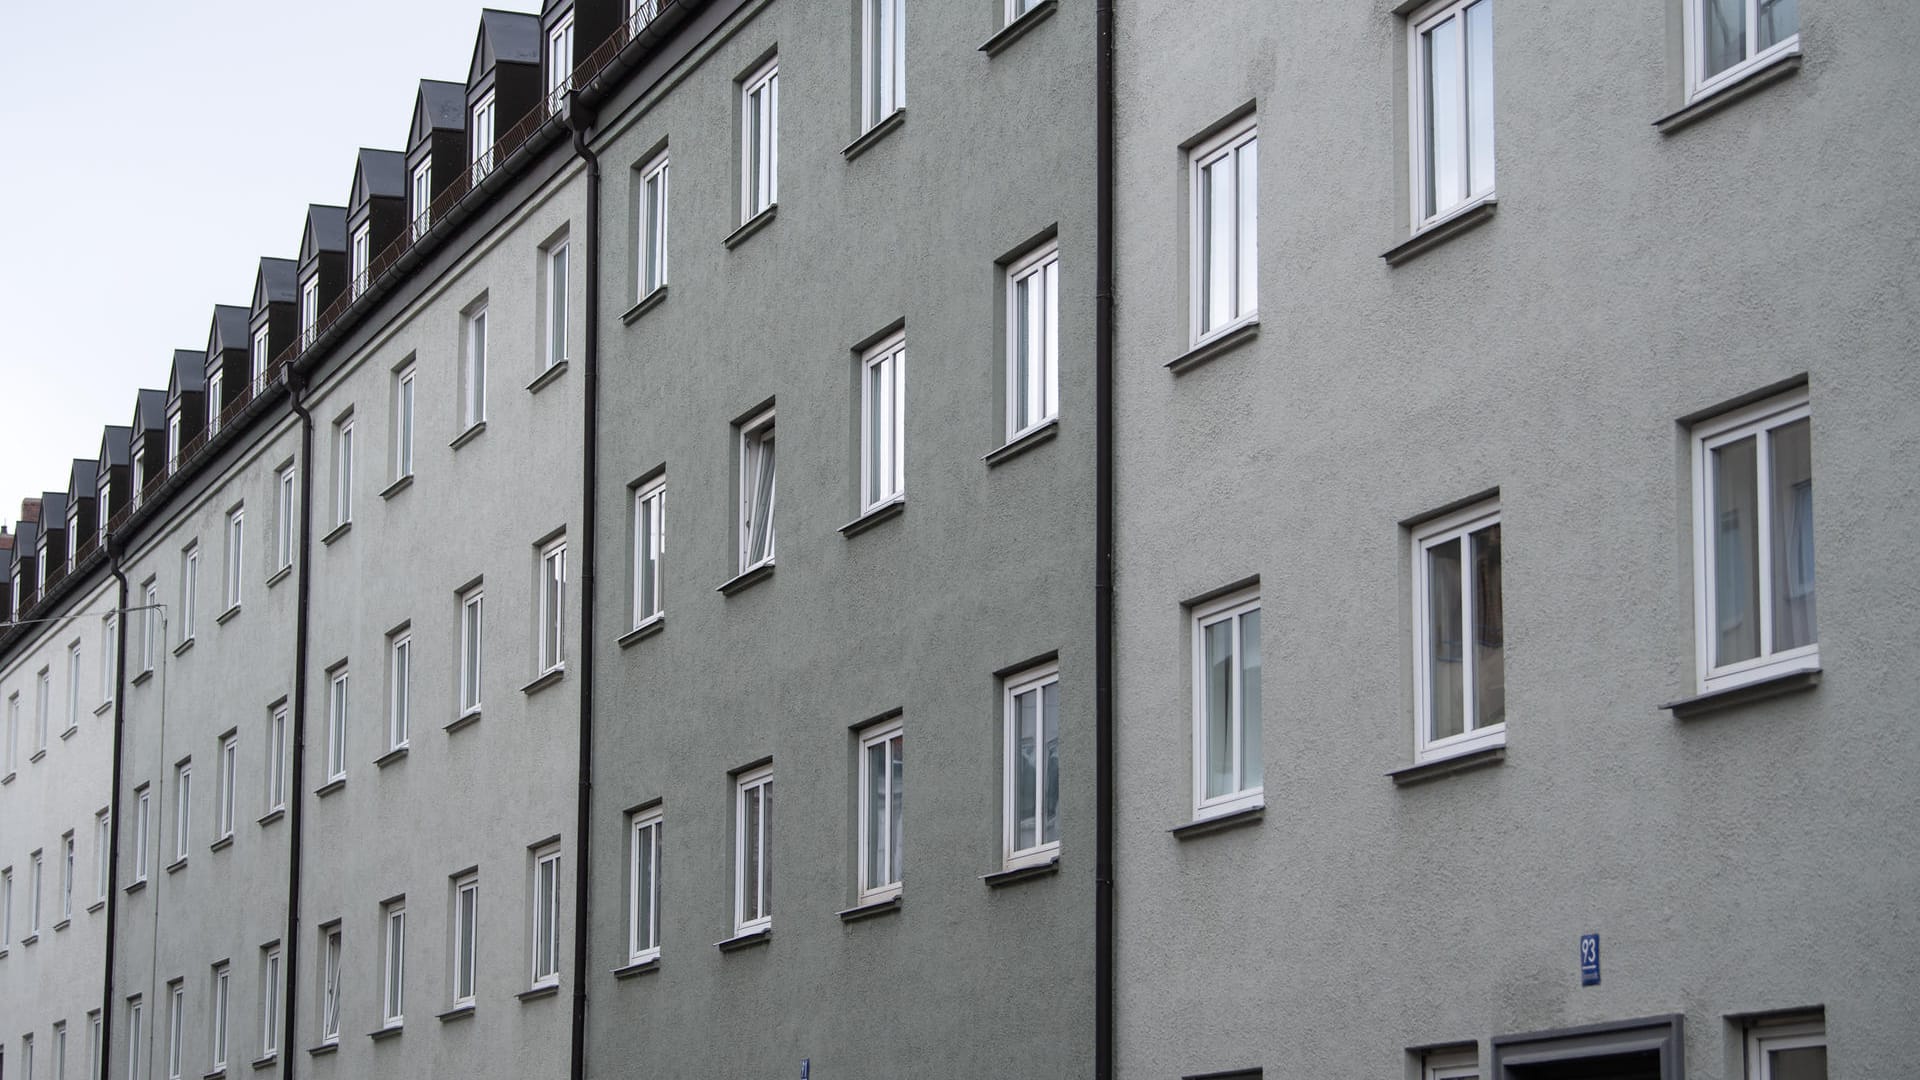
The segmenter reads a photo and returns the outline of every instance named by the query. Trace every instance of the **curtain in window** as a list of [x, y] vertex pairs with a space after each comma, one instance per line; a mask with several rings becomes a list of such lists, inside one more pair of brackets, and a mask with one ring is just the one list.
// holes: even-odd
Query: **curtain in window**
[[1749, 437], [1717, 448], [1712, 454], [1714, 575], [1714, 667], [1755, 658], [1761, 649], [1758, 615], [1759, 586], [1757, 513], [1756, 438]]
[[1810, 421], [1803, 419], [1772, 430], [1769, 435], [1771, 480], [1771, 572], [1773, 651], [1784, 651], [1816, 642], [1812, 479], [1810, 453]]

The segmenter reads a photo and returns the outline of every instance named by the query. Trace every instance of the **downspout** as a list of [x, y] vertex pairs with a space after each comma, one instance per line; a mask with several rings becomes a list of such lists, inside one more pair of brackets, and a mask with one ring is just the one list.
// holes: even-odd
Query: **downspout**
[[1114, 1075], [1115, 1013], [1114, 942], [1115, 756], [1113, 622], [1114, 494], [1113, 382], [1115, 253], [1114, 244], [1114, 0], [1096, 0], [1096, 250], [1095, 423], [1096, 463], [1095, 614], [1096, 739], [1095, 1080], [1110, 1080]]
[[128, 581], [121, 563], [122, 552], [116, 535], [108, 533], [107, 544], [111, 575], [118, 583], [117, 614], [116, 618], [114, 714], [110, 804], [108, 813], [109, 847], [102, 999], [100, 1011], [101, 1037], [97, 1080], [109, 1080], [109, 1071], [115, 976], [119, 881], [119, 845], [121, 814], [120, 794], [123, 777], [123, 752], [126, 679], [125, 674], [126, 626], [130, 596]]
[[289, 834], [287, 922], [281, 949], [284, 984], [281, 995], [283, 1014], [278, 1050], [283, 1080], [294, 1080], [296, 1055], [297, 996], [303, 850], [305, 717], [307, 697], [310, 569], [313, 421], [301, 398], [306, 386], [290, 367], [285, 373], [290, 408], [301, 420], [301, 448], [299, 458], [299, 550], [297, 554], [296, 627], [294, 682], [291, 703], [291, 761], [287, 794]]
[[600, 173], [600, 160], [588, 146], [587, 133], [594, 119], [582, 109], [578, 88], [568, 91], [565, 117], [572, 130], [574, 151], [586, 162], [586, 206], [585, 210], [586, 260], [583, 357], [582, 506], [579, 681], [578, 774], [576, 831], [573, 987], [570, 1080], [584, 1080], [589, 938], [589, 851], [593, 759], [592, 722], [594, 663], [597, 448]]

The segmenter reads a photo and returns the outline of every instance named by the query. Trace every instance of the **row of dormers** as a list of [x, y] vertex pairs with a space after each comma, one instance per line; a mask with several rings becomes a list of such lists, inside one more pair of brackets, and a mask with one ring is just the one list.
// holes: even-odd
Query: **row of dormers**
[[406, 151], [359, 149], [346, 206], [310, 205], [306, 212], [297, 259], [260, 258], [250, 306], [215, 305], [205, 349], [174, 351], [166, 390], [139, 389], [130, 426], [106, 426], [95, 458], [74, 460], [67, 490], [26, 500], [12, 534], [0, 527], [0, 624], [20, 617], [104, 542], [108, 526], [140, 504], [268, 387], [273, 363], [313, 342], [323, 312], [366, 289], [380, 255], [398, 242], [424, 236], [448, 193], [476, 185], [497, 165], [501, 144], [521, 120], [538, 110], [555, 110], [576, 69], [625, 25], [630, 37], [667, 6], [691, 7], [696, 0], [545, 0], [540, 14], [483, 9], [466, 83], [422, 79], [411, 111]]

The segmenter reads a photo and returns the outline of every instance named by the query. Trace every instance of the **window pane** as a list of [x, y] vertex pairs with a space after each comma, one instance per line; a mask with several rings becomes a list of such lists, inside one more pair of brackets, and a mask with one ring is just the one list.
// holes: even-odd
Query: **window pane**
[[1013, 846], [1016, 851], [1036, 847], [1036, 821], [1038, 770], [1037, 693], [1030, 691], [1015, 696], [1013, 732], [1015, 741], [1013, 764], [1015, 771], [1013, 801]]
[[1035, 346], [1038, 278], [1032, 274], [1015, 281], [1012, 314], [1016, 322], [1012, 339], [1015, 355], [1013, 359], [1013, 374], [1011, 390], [1015, 398], [1013, 411], [1016, 431], [1032, 425], [1037, 412], [1031, 389], [1036, 352]]
[[458, 956], [460, 969], [455, 995], [463, 998], [473, 996], [474, 990], [475, 927], [477, 912], [477, 888], [463, 888], [460, 893]]
[[1059, 784], [1058, 682], [1053, 682], [1041, 687], [1041, 737], [1044, 750], [1040, 780], [1042, 794], [1040, 811], [1041, 819], [1040, 843], [1053, 843], [1059, 840], [1058, 814]]
[[1461, 542], [1455, 538], [1427, 549], [1430, 740], [1438, 740], [1463, 733], [1465, 724], [1464, 683], [1462, 645]]
[[1826, 1046], [1812, 1046], [1768, 1051], [1770, 1080], [1827, 1080]]
[[1233, 760], [1231, 717], [1232, 645], [1233, 620], [1223, 619], [1204, 628], [1204, 651], [1203, 668], [1205, 713], [1204, 751], [1205, 797], [1209, 798], [1237, 791]]
[[869, 450], [867, 502], [871, 503], [879, 502], [888, 485], [887, 477], [890, 472], [887, 433], [890, 426], [887, 421], [889, 389], [890, 380], [887, 376], [888, 362], [883, 361], [867, 366], [868, 431], [867, 436]]
[[1771, 574], [1773, 651], [1784, 651], [1816, 642], [1813, 515], [1813, 499], [1810, 452], [1810, 422], [1804, 418], [1769, 432], [1771, 485]]
[[1473, 534], [1470, 539], [1472, 549], [1474, 632], [1474, 728], [1481, 728], [1504, 723], [1504, 633], [1501, 566], [1501, 527], [1496, 523]]
[[1423, 63], [1427, 75], [1425, 88], [1427, 153], [1426, 162], [1427, 215], [1434, 215], [1462, 201], [1465, 194], [1462, 183], [1462, 145], [1464, 87], [1460, 67], [1460, 20], [1450, 17], [1422, 36]]
[[1234, 263], [1234, 237], [1232, 215], [1235, 202], [1232, 188], [1234, 176], [1227, 157], [1201, 169], [1202, 227], [1202, 333], [1231, 321], [1233, 296], [1230, 277]]
[[769, 781], [761, 786], [761, 839], [763, 848], [760, 873], [761, 885], [761, 915], [770, 916], [772, 911], [773, 854], [771, 844], [771, 824], [773, 812], [773, 783]]
[[656, 887], [655, 882], [655, 867], [657, 836], [657, 826], [640, 829], [636, 843], [636, 862], [637, 878], [635, 890], [639, 904], [638, 911], [636, 945], [640, 951], [655, 946], [654, 936]]
[[1260, 610], [1255, 610], [1240, 616], [1241, 638], [1239, 710], [1241, 727], [1240, 738], [1240, 766], [1239, 789], [1245, 790], [1261, 786], [1263, 782], [1263, 768], [1261, 754], [1261, 685]]
[[1757, 50], [1764, 50], [1798, 34], [1797, 0], [1758, 0]]
[[1236, 318], [1253, 311], [1257, 306], [1257, 189], [1257, 140], [1250, 140], [1235, 151], [1238, 172], [1236, 186], [1236, 253], [1237, 261], [1232, 312]]
[[901, 866], [904, 804], [903, 737], [897, 735], [887, 742], [887, 817], [886, 821], [888, 852], [886, 882], [901, 881]]
[[1748, 437], [1712, 450], [1712, 496], [1715, 609], [1715, 649], [1711, 665], [1716, 667], [1753, 658], [1760, 654], [1758, 607], [1759, 584], [1755, 438]]
[[1494, 188], [1493, 129], [1493, 57], [1492, 0], [1480, 0], [1465, 10], [1467, 63], [1467, 109], [1469, 146], [1468, 185], [1470, 193], [1477, 196]]
[[751, 921], [760, 917], [761, 911], [759, 900], [761, 830], [760, 811], [761, 791], [757, 787], [746, 790], [742, 810], [744, 834], [742, 857], [741, 921]]
[[874, 888], [888, 881], [886, 864], [888, 763], [887, 758], [888, 743], [874, 743], [866, 748], [866, 771], [867, 787], [864, 799], [866, 804], [865, 825], [865, 888]]
[[1701, 6], [1702, 62], [1702, 77], [1711, 77], [1744, 60], [1747, 54], [1745, 15], [1746, 0], [1698, 0]]

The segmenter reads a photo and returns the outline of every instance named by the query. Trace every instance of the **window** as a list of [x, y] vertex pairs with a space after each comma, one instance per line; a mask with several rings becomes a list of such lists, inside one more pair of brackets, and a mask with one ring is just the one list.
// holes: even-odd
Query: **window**
[[65, 731], [71, 731], [77, 727], [79, 718], [82, 674], [81, 657], [81, 648], [78, 641], [70, 644], [67, 650], [67, 701]]
[[574, 19], [570, 9], [549, 32], [547, 47], [547, 89], [549, 110], [557, 114], [563, 105], [567, 90], [571, 88], [574, 65]]
[[770, 61], [742, 83], [742, 134], [741, 221], [749, 221], [777, 203], [778, 125], [778, 94], [777, 61]]
[[396, 374], [394, 389], [394, 476], [396, 481], [414, 475], [414, 459], [415, 369], [410, 363]]
[[64, 922], [72, 917], [76, 875], [77, 851], [76, 838], [72, 831], [63, 834], [61, 864], [61, 921]]
[[410, 201], [411, 221], [411, 239], [416, 241], [427, 232], [431, 223], [432, 179], [432, 160], [428, 158], [415, 167], [411, 175]]
[[110, 704], [114, 699], [117, 688], [117, 652], [119, 647], [117, 614], [109, 614], [103, 618], [100, 655], [100, 697], [103, 705]]
[[546, 333], [545, 368], [552, 368], [567, 361], [568, 313], [568, 244], [562, 240], [546, 252]]
[[263, 325], [253, 333], [250, 352], [251, 379], [257, 389], [262, 384], [270, 362], [270, 327]]
[[221, 739], [217, 799], [217, 828], [219, 838], [230, 838], [234, 832], [236, 805], [237, 767], [237, 735], [227, 735]]
[[20, 1043], [22, 1059], [23, 1073], [25, 1080], [33, 1080], [34, 1056], [34, 1046], [33, 1035], [29, 1033], [21, 1036]]
[[462, 428], [471, 428], [486, 420], [486, 385], [488, 338], [487, 309], [482, 306], [467, 314], [465, 329], [465, 363], [463, 367]]
[[319, 281], [317, 275], [302, 283], [299, 314], [300, 322], [300, 348], [304, 350], [312, 346], [317, 336], [317, 322], [319, 311]]
[[[101, 1015], [97, 1010], [89, 1013], [89, 1040], [88, 1077], [100, 1076], [101, 1063], [104, 1050], [103, 1045], [103, 1028]], [[137, 1030], [132, 1033], [134, 1045], [138, 1045], [139, 1034]]]
[[1687, 31], [1689, 42], [1687, 61], [1689, 98], [1694, 100], [1729, 84], [1778, 57], [1799, 52], [1797, 0], [1686, 0]]
[[268, 723], [266, 774], [266, 792], [269, 811], [284, 809], [286, 802], [286, 791], [287, 767], [286, 763], [288, 711], [285, 705], [279, 705], [270, 709]]
[[1196, 609], [1193, 620], [1194, 674], [1194, 801], [1196, 817], [1212, 816], [1261, 805], [1263, 797], [1261, 753], [1260, 608], [1257, 593], [1241, 593]]
[[393, 901], [383, 908], [383, 934], [382, 1027], [399, 1027], [404, 1021], [404, 963], [406, 932], [406, 915], [404, 901]]
[[543, 549], [540, 559], [538, 646], [539, 674], [545, 674], [564, 667], [563, 649], [565, 624], [566, 546], [563, 540], [551, 543]]
[[191, 832], [191, 795], [192, 775], [190, 763], [184, 761], [175, 766], [175, 785], [176, 807], [174, 820], [175, 832], [174, 859], [176, 863], [188, 858]]
[[350, 416], [335, 423], [334, 438], [334, 519], [336, 527], [350, 524], [352, 520], [353, 499], [354, 424]]
[[478, 185], [493, 168], [495, 151], [495, 97], [490, 92], [472, 107], [469, 128], [470, 144], [471, 184]]
[[19, 694], [9, 695], [7, 706], [6, 753], [6, 775], [11, 776], [16, 772], [18, 759], [18, 746], [20, 722], [20, 709]]
[[735, 930], [738, 935], [769, 928], [772, 916], [771, 891], [772, 886], [771, 833], [773, 794], [773, 769], [769, 766], [741, 774], [736, 780], [735, 819]]
[[296, 509], [295, 502], [295, 468], [289, 464], [278, 472], [276, 490], [277, 503], [276, 510], [277, 523], [276, 538], [277, 568], [284, 569], [292, 566]]
[[411, 704], [411, 639], [409, 634], [402, 634], [390, 640], [389, 663], [388, 751], [397, 750], [408, 747]]
[[641, 486], [634, 496], [634, 570], [633, 623], [635, 627], [661, 614], [664, 609], [664, 519], [665, 479], [663, 474]]
[[370, 245], [370, 221], [357, 226], [353, 233], [350, 244], [351, 272], [351, 295], [356, 299], [366, 291], [369, 283]]
[[474, 588], [462, 596], [461, 607], [460, 716], [478, 713], [482, 708], [483, 631], [484, 593], [478, 588]]
[[560, 904], [560, 851], [557, 846], [535, 852], [532, 927], [532, 985], [536, 987], [555, 985], [559, 982], [560, 948], [559, 924]]
[[329, 782], [344, 779], [346, 772], [345, 746], [348, 723], [348, 705], [349, 673], [344, 667], [333, 672], [330, 683], [328, 736], [327, 775]]
[[149, 840], [151, 825], [150, 789], [144, 783], [137, 792], [134, 844], [134, 880], [141, 883], [147, 879], [149, 870]]
[[55, 1022], [52, 1029], [53, 1039], [53, 1072], [54, 1080], [66, 1080], [67, 1044], [67, 1026], [65, 1021]]
[[1043, 0], [1006, 0], [1006, 22], [1011, 23], [1040, 5]]
[[1257, 127], [1251, 117], [1196, 146], [1192, 151], [1191, 193], [1193, 228], [1191, 247], [1192, 338], [1196, 344], [1252, 320], [1257, 314]]
[[1414, 532], [1413, 609], [1416, 686], [1417, 760], [1425, 761], [1505, 743], [1504, 674], [1504, 625], [1502, 605], [1501, 526], [1497, 504], [1484, 504], [1423, 525]]
[[1494, 194], [1493, 39], [1493, 0], [1453, 0], [1428, 9], [1410, 21], [1412, 142], [1414, 205], [1414, 232], [1442, 220], [1461, 208], [1485, 200]]
[[475, 971], [477, 956], [477, 912], [478, 882], [477, 875], [468, 875], [456, 880], [454, 901], [453, 1002], [455, 1006], [472, 1005], [475, 998]]
[[28, 937], [36, 937], [42, 929], [42, 899], [44, 874], [43, 863], [43, 852], [36, 850], [30, 854], [30, 880]]
[[1823, 1018], [1802, 1021], [1756, 1024], [1748, 1029], [1746, 1040], [1746, 1080], [1827, 1080], [1827, 1047]]
[[660, 952], [661, 849], [663, 822], [662, 810], [657, 808], [634, 814], [631, 819], [630, 875], [629, 888], [629, 963], [640, 963], [658, 956]]
[[228, 1062], [231, 977], [230, 966], [223, 961], [213, 967], [211, 1004], [212, 1020], [210, 1057], [215, 1071], [222, 1069]]
[[128, 998], [128, 1043], [129, 1047], [128, 1070], [128, 1080], [140, 1080], [142, 1056], [149, 1048], [144, 1044], [143, 1019], [143, 1004], [138, 995]]
[[903, 831], [903, 727], [898, 721], [862, 735], [859, 752], [858, 897], [864, 903], [899, 895], [902, 884], [901, 862]]
[[35, 716], [36, 752], [45, 751], [49, 745], [50, 733], [50, 711], [51, 677], [49, 668], [43, 668], [36, 674]]
[[244, 510], [235, 508], [228, 516], [226, 531], [225, 580], [225, 610], [231, 610], [240, 606], [242, 597], [242, 573], [244, 558]]
[[903, 335], [896, 335], [866, 352], [861, 361], [861, 509], [864, 513], [904, 495], [904, 391], [906, 352]]
[[178, 981], [169, 984], [168, 993], [169, 1004], [168, 1013], [168, 1043], [166, 1068], [168, 1080], [179, 1080], [182, 1076], [182, 1064], [184, 1033], [184, 984]]
[[108, 809], [103, 809], [96, 813], [95, 833], [96, 851], [95, 865], [96, 881], [96, 901], [104, 903], [108, 894], [110, 872], [111, 846], [110, 818]]
[[261, 988], [261, 1058], [270, 1058], [277, 1054], [279, 1039], [279, 1001], [281, 974], [281, 953], [278, 944], [266, 946], [263, 952]]
[[[171, 475], [178, 470], [182, 440], [182, 416], [176, 411], [168, 417], [167, 426], [166, 456], [167, 472]], [[44, 584], [45, 563], [41, 567], [42, 584]]]
[[1009, 266], [1007, 277], [1007, 436], [1009, 441], [1059, 416], [1058, 332], [1059, 257], [1057, 243], [1051, 241]]
[[663, 152], [641, 170], [640, 216], [637, 250], [640, 256], [638, 299], [647, 297], [667, 283], [668, 256], [667, 251], [668, 225], [669, 161], [667, 153]]
[[133, 453], [132, 472], [132, 505], [138, 506], [144, 494], [145, 485], [145, 471], [144, 454], [137, 449]]
[[1753, 405], [1695, 427], [1693, 433], [1696, 603], [1698, 612], [1697, 657], [1703, 693], [1723, 689], [1776, 675], [1818, 668], [1815, 599], [1814, 514], [1809, 403], [1803, 392]]
[[1479, 1072], [1477, 1050], [1465, 1049], [1431, 1051], [1422, 1055], [1422, 1080], [1478, 1080]]
[[320, 1033], [323, 1044], [338, 1043], [340, 1035], [342, 933], [338, 923], [321, 928], [322, 950], [320, 1009]]
[[862, 94], [863, 128], [870, 128], [905, 105], [904, 75], [905, 61], [904, 0], [862, 0], [863, 17], [862, 38]]
[[151, 579], [144, 585], [143, 606], [145, 614], [144, 620], [142, 648], [142, 670], [149, 673], [154, 669], [156, 648], [159, 643], [159, 636], [162, 615], [158, 598], [158, 589], [156, 580]]
[[9, 867], [0, 871], [0, 949], [10, 945], [12, 940], [11, 935], [13, 912], [13, 869]]
[[738, 482], [739, 508], [739, 568], [742, 572], [773, 561], [775, 554], [774, 518], [776, 493], [774, 413], [769, 410], [739, 427], [740, 478]]

